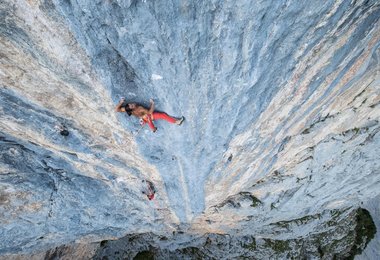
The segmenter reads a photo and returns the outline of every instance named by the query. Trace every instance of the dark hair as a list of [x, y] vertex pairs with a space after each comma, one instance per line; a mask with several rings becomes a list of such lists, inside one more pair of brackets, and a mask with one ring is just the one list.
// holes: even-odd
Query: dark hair
[[133, 115], [132, 114], [132, 109], [129, 108], [128, 103], [127, 103], [123, 106], [125, 109], [125, 111], [128, 115], [129, 116]]
[[131, 116], [132, 114], [132, 110], [130, 109], [126, 109], [126, 114], [127, 112], [128, 116]]

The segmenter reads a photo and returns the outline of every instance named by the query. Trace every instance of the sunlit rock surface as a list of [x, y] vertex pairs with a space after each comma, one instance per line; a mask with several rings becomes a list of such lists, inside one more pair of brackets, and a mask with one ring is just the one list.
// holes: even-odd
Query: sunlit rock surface
[[[0, 6], [0, 258], [33, 257], [100, 258], [104, 257], [209, 258], [237, 258], [241, 257], [274, 258], [304, 257], [325, 258], [356, 256], [361, 259], [375, 259], [380, 256], [379, 221], [380, 167], [380, 64], [380, 3], [376, 1], [218, 1], [14, 0], [2, 0]], [[120, 97], [146, 105], [154, 97], [156, 109], [177, 117], [185, 115], [186, 121], [180, 126], [157, 121], [158, 132], [153, 133], [146, 127], [141, 130], [137, 119], [113, 112]], [[156, 198], [150, 202], [142, 192], [145, 179], [153, 182], [157, 190]], [[67, 127], [70, 136], [61, 136], [57, 128], [61, 123]]]

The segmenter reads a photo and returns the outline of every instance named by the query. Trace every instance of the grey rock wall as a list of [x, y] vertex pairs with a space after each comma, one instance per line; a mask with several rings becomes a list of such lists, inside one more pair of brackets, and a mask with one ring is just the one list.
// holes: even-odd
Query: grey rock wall
[[[350, 222], [354, 226], [356, 209], [373, 201], [380, 191], [379, 154], [379, 84], [380, 4], [376, 1], [228, 1], [148, 1], [5, 0], [0, 3], [0, 93], [0, 187], [1, 255], [45, 257], [54, 254], [77, 256], [83, 251], [90, 257], [116, 253], [113, 248], [103, 252], [101, 242], [127, 236], [115, 245], [129, 248], [130, 258], [145, 250], [160, 257], [176, 255], [225, 258], [258, 255], [262, 258], [294, 256], [330, 257], [340, 252], [344, 258], [356, 244], [351, 229], [339, 228]], [[141, 130], [137, 119], [113, 112], [120, 97], [146, 105], [151, 97], [156, 101], [156, 109], [177, 117], [185, 115], [186, 121], [180, 126], [157, 121], [158, 132], [152, 133], [146, 126]], [[141, 192], [145, 180], [152, 181], [158, 192], [151, 202]], [[288, 223], [308, 216], [324, 216], [309, 222], [299, 221], [285, 229], [276, 227], [274, 223]], [[202, 244], [208, 242], [206, 234], [217, 237], [221, 245], [203, 251]], [[246, 237], [255, 237], [254, 251], [243, 247]], [[346, 212], [331, 228], [327, 223], [334, 220], [331, 212]], [[64, 124], [70, 132], [68, 137], [61, 136], [55, 127]], [[124, 240], [138, 236], [138, 241], [126, 246]], [[316, 242], [317, 233], [327, 234], [323, 242]], [[377, 249], [370, 249], [369, 258], [380, 254]], [[232, 242], [238, 246], [220, 246]]]

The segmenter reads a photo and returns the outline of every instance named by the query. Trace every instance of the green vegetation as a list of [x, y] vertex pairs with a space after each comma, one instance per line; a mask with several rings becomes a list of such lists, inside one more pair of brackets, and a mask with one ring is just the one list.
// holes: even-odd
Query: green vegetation
[[107, 245], [108, 241], [109, 240], [105, 240], [101, 241], [100, 245], [101, 247], [105, 247]]
[[274, 250], [277, 253], [283, 253], [288, 251], [291, 249], [289, 245], [289, 241], [285, 240], [278, 240], [264, 239], [265, 242], [267, 246]]
[[[250, 259], [259, 252], [266, 252], [274, 258], [281, 259], [302, 259], [306, 257], [332, 259], [354, 259], [355, 256], [361, 253], [376, 233], [376, 228], [368, 211], [364, 209], [354, 209], [348, 206], [348, 208], [329, 210], [300, 218], [276, 222], [271, 224], [275, 232], [282, 232], [276, 228], [286, 228], [288, 232], [297, 227], [315, 227], [316, 232], [312, 232], [308, 237], [297, 237], [283, 240], [279, 237], [259, 238], [252, 235], [245, 236], [237, 243], [244, 252], [238, 259]], [[199, 247], [193, 246], [176, 250], [179, 255], [187, 257], [191, 259], [213, 259], [210, 255], [212, 250], [230, 250], [232, 246], [236, 246], [234, 243], [228, 245], [224, 239], [212, 241], [208, 235]], [[142, 259], [155, 259], [161, 254], [159, 249], [151, 248], [138, 253], [133, 259], [137, 260]], [[245, 202], [252, 201], [253, 207], [258, 205], [262, 202], [247, 192], [235, 195], [234, 199], [235, 203], [240, 200], [244, 200]], [[104, 240], [100, 243], [104, 252], [108, 252], [111, 241]], [[123, 259], [125, 252], [116, 251], [112, 255], [114, 259]], [[169, 239], [162, 235], [159, 239], [164, 240]], [[319, 219], [322, 221], [314, 222]]]
[[253, 237], [252, 236], [253, 241], [251, 243], [247, 244], [243, 244], [242, 247], [251, 251], [256, 250], [256, 239]]
[[262, 203], [259, 199], [252, 195], [251, 196], [252, 202], [251, 207], [256, 207], [261, 205]]
[[321, 215], [322, 214], [316, 214], [314, 215], [308, 215], [301, 218], [289, 220], [287, 221], [280, 221], [276, 223], [272, 223], [275, 225], [286, 228], [290, 228], [288, 227], [292, 224], [296, 224], [298, 226], [304, 225], [311, 221], [311, 220], [320, 219]]
[[154, 260], [154, 253], [150, 251], [141, 251], [143, 252], [139, 252], [133, 259], [134, 260]]
[[331, 210], [331, 219], [325, 223], [330, 227], [337, 226], [343, 213], [346, 213], [349, 209], [350, 211], [351, 207], [349, 207], [345, 209], [337, 209]]
[[251, 205], [249, 206], [253, 207], [256, 207], [261, 205], [262, 203], [259, 199], [254, 196], [249, 192], [241, 192], [237, 194], [229, 197], [224, 201], [221, 203], [220, 203], [218, 207], [223, 207], [227, 205], [235, 208], [239, 208], [242, 206], [241, 203], [242, 201], [246, 201], [248, 200], [252, 201]]
[[366, 209], [360, 208], [357, 211], [357, 217], [356, 215], [357, 224], [355, 228], [355, 234], [356, 232], [355, 240], [354, 244], [349, 253], [350, 254], [348, 258], [349, 259], [354, 259], [354, 257], [362, 252], [365, 248], [371, 239], [373, 239], [376, 233], [377, 232], [376, 227], [370, 214]]
[[190, 255], [191, 259], [200, 259], [198, 260], [205, 259], [206, 257], [206, 256], [199, 248], [195, 247], [189, 247], [187, 248], [183, 248], [185, 249], [181, 250], [183, 254], [188, 255]]

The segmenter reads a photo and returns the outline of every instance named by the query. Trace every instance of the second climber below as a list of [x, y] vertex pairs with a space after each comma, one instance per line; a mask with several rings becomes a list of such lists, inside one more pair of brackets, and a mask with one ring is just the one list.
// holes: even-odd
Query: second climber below
[[115, 108], [115, 112], [126, 112], [129, 116], [133, 115], [139, 118], [142, 125], [147, 123], [150, 128], [155, 133], [157, 129], [152, 121], [157, 120], [164, 120], [170, 123], [181, 125], [184, 119], [183, 115], [180, 119], [178, 119], [170, 116], [166, 113], [162, 112], [154, 112], [154, 101], [150, 98], [150, 108], [148, 109], [136, 103], [127, 103], [123, 97]]

